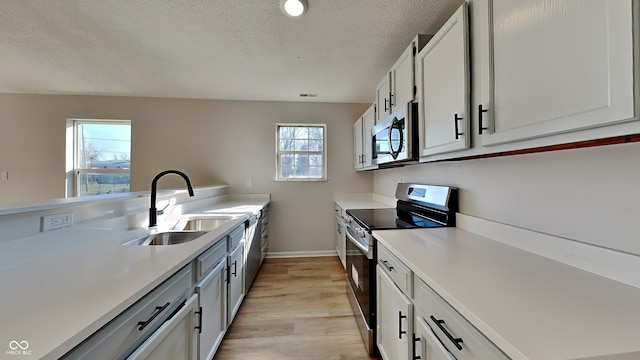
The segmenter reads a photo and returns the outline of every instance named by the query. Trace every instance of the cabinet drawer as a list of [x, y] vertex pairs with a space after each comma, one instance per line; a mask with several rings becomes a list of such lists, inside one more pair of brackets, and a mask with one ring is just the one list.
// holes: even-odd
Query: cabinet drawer
[[[137, 347], [165, 321], [184, 300], [191, 286], [192, 273], [189, 265], [181, 270], [142, 298], [82, 343], [65, 355], [61, 359], [88, 359], [92, 360], [101, 359], [115, 359], [127, 354]], [[148, 322], [145, 326], [140, 325], [141, 322]]]
[[237, 247], [237, 246], [240, 242], [240, 241], [244, 239], [244, 229], [245, 231], [244, 225], [240, 226], [239, 226], [229, 234], [229, 238], [228, 249], [230, 251]]
[[340, 206], [336, 204], [335, 205], [335, 213], [337, 216], [341, 216], [343, 215], [343, 211], [341, 207], [342, 206]]
[[[425, 283], [420, 279], [416, 277], [415, 282], [416, 289], [415, 302], [416, 316], [426, 322], [449, 352], [454, 355], [457, 360], [508, 360], [509, 358], [505, 355], [489, 340], [476, 329], [461, 315]], [[455, 343], [456, 338], [463, 341]]]
[[378, 242], [378, 263], [383, 270], [390, 276], [398, 287], [411, 298], [413, 295], [413, 272], [386, 248]]
[[221, 260], [225, 258], [227, 253], [227, 237], [225, 236], [196, 259], [196, 279], [198, 280], [211, 269]]

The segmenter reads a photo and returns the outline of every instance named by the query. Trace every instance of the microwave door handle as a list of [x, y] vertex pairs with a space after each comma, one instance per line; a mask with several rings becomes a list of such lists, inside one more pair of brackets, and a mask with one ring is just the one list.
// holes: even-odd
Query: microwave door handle
[[393, 147], [392, 138], [393, 124], [393, 120], [390, 126], [389, 126], [387, 139], [389, 151], [390, 155], [394, 158], [392, 159], [396, 159], [397, 155], [394, 150]]
[[394, 118], [389, 128], [388, 137], [389, 146], [390, 152], [393, 158], [397, 159], [398, 155], [401, 153], [404, 141], [404, 136], [403, 132], [401, 128], [399, 130], [400, 137], [399, 142], [399, 147], [396, 151], [393, 147], [392, 138], [392, 133], [396, 123], [400, 122], [400, 120], [396, 118]]

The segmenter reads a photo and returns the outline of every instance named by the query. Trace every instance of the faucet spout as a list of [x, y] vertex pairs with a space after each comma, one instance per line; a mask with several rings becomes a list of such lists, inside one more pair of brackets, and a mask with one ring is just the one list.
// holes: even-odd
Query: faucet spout
[[189, 178], [186, 174], [180, 171], [176, 170], [166, 170], [157, 174], [152, 181], [151, 188], [151, 196], [149, 214], [149, 228], [157, 227], [157, 219], [158, 211], [156, 207], [157, 189], [157, 183], [159, 179], [165, 175], [170, 174], [176, 174], [181, 176], [185, 180], [187, 187], [188, 192], [190, 197], [194, 196], [193, 188]]

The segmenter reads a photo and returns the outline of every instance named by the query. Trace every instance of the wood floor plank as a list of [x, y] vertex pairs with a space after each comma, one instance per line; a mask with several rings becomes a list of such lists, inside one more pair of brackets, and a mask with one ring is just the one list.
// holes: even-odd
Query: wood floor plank
[[266, 259], [262, 267], [224, 339], [214, 359], [219, 360], [287, 360], [291, 359], [320, 360], [369, 360], [346, 294], [346, 277], [337, 257], [306, 258]]

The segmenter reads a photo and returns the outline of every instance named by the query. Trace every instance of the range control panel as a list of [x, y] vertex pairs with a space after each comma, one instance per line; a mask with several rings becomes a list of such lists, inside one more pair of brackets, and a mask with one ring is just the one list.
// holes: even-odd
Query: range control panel
[[421, 202], [444, 210], [448, 210], [450, 201], [453, 195], [457, 192], [457, 188], [453, 187], [433, 185], [408, 183], [398, 183], [396, 191], [396, 198], [399, 200]]

